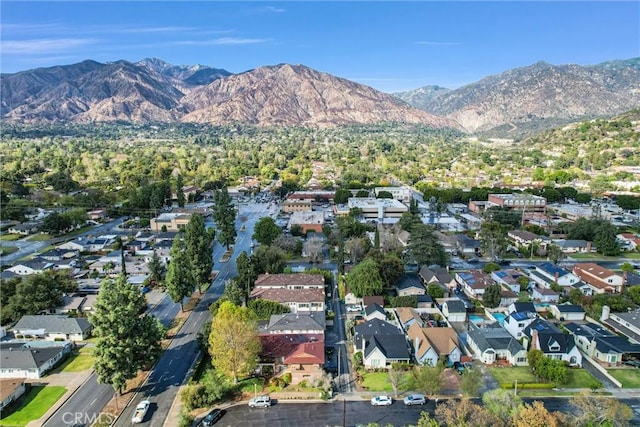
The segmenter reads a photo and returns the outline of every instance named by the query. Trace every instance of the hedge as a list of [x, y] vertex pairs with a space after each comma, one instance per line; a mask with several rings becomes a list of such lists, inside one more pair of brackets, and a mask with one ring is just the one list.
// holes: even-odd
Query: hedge
[[[522, 383], [518, 382], [518, 389], [551, 389], [555, 387], [555, 384], [543, 383]], [[500, 386], [501, 389], [514, 389], [515, 387], [514, 383], [501, 383]]]

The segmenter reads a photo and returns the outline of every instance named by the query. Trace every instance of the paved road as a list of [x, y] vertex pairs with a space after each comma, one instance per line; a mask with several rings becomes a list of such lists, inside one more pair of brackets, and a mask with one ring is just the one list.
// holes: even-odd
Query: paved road
[[[89, 378], [43, 426], [48, 427], [71, 426], [79, 427], [91, 425], [92, 421], [96, 419], [104, 407], [111, 399], [114, 395], [113, 389], [110, 385], [98, 383], [96, 374], [94, 372]], [[179, 310], [179, 304], [173, 303], [169, 297], [165, 295], [156, 306], [153, 307], [150, 313], [155, 316], [162, 322], [164, 326], [168, 326]]]
[[[48, 246], [71, 239], [67, 236], [63, 236], [43, 241], [31, 241], [25, 240], [9, 241], [3, 242], [3, 245], [19, 247], [18, 251], [0, 258], [0, 266], [8, 265], [20, 259], [35, 253]], [[97, 236], [103, 234], [109, 233], [124, 221], [124, 218], [118, 218], [108, 222], [94, 227], [84, 232], [74, 236], [73, 238], [84, 237], [91, 235]]]
[[[204, 323], [210, 319], [209, 305], [223, 294], [225, 281], [231, 279], [237, 275], [237, 271], [235, 263], [237, 256], [243, 251], [250, 253], [251, 237], [254, 225], [260, 217], [276, 213], [270, 204], [241, 204], [238, 217], [242, 215], [247, 219], [244, 223], [245, 230], [238, 232], [233, 255], [229, 261], [221, 263], [219, 259], [226, 250], [217, 243], [213, 249], [214, 259], [214, 269], [220, 272], [201, 300], [161, 358], [153, 369], [148, 379], [117, 421], [115, 426], [130, 426], [135, 405], [147, 397], [153, 403], [141, 426], [163, 426], [179, 389], [198, 355], [197, 335]], [[243, 225], [238, 218], [237, 230]], [[176, 420], [166, 420], [175, 424]]]
[[[227, 409], [221, 419], [215, 425], [232, 427], [247, 426], [303, 426], [307, 427], [346, 426], [366, 425], [367, 423], [390, 424], [396, 426], [416, 425], [422, 411], [426, 411], [433, 415], [435, 408], [434, 402], [429, 400], [425, 406], [406, 407], [398, 400], [388, 407], [372, 407], [368, 401], [343, 401], [340, 400], [328, 403], [277, 402], [272, 408], [263, 409], [252, 409], [245, 405], [239, 405]], [[546, 408], [552, 411], [570, 412], [570, 399], [562, 398], [547, 398], [543, 401]], [[640, 424], [640, 406], [637, 399], [625, 399], [620, 400], [633, 408], [635, 417], [632, 421], [632, 425]], [[522, 399], [527, 403], [531, 403], [534, 399]], [[478, 398], [475, 403], [480, 403]]]

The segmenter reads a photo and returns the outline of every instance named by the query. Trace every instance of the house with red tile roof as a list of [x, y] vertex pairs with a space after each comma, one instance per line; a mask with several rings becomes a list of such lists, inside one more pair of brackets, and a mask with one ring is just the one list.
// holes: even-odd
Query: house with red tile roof
[[573, 273], [577, 276], [592, 289], [594, 293], [618, 293], [622, 292], [624, 281], [623, 277], [606, 268], [594, 263], [581, 263], [573, 265]]

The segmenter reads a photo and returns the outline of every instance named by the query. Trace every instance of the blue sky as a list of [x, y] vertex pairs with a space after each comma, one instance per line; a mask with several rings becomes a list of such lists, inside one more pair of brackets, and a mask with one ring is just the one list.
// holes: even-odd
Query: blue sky
[[70, 64], [90, 59], [102, 62], [120, 60], [137, 61], [146, 57], [157, 57], [173, 64], [205, 64], [238, 73], [264, 65], [283, 63], [301, 64], [389, 92], [412, 89], [431, 84], [454, 88], [512, 68], [529, 65], [541, 60], [554, 64], [574, 63], [583, 65], [640, 56], [640, 1], [616, 2], [361, 2], [269, 2], [151, 1], [105, 2], [90, 1], [58, 2], [4, 1], [0, 8], [0, 71], [9, 73], [40, 67]]

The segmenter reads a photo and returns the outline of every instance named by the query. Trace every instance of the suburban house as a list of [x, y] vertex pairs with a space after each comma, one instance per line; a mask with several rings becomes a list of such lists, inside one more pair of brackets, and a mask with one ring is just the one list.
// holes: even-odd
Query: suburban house
[[66, 242], [57, 246], [56, 245], [56, 249], [63, 250], [67, 250], [81, 252], [85, 251], [85, 246], [82, 240], [80, 239], [76, 239], [78, 240], [74, 240]]
[[17, 323], [13, 329], [17, 338], [44, 339], [50, 341], [63, 340], [78, 341], [82, 341], [88, 338], [91, 333], [92, 327], [87, 318], [76, 318], [59, 315], [24, 315]]
[[259, 334], [303, 334], [320, 335], [324, 336], [326, 325], [326, 320], [324, 312], [299, 312], [297, 313], [289, 313], [276, 315], [272, 315], [268, 323], [259, 329]]
[[324, 290], [324, 276], [320, 274], [307, 274], [303, 273], [293, 274], [270, 274], [260, 274], [253, 285], [257, 288], [274, 288], [297, 289], [320, 289]]
[[421, 279], [426, 286], [431, 283], [437, 283], [445, 285], [451, 291], [457, 287], [457, 283], [454, 276], [450, 274], [446, 268], [438, 268], [430, 269], [426, 266], [424, 266], [419, 270], [419, 275]]
[[536, 313], [536, 309], [534, 303], [530, 302], [516, 302], [508, 306], [508, 312], [511, 313], [518, 312], [522, 312], [526, 313], [527, 312]]
[[368, 306], [372, 304], [376, 304], [382, 307], [384, 307], [384, 298], [381, 296], [363, 296], [362, 299], [362, 303], [365, 308]]
[[448, 299], [442, 303], [442, 312], [449, 322], [466, 322], [466, 308], [464, 303], [460, 299], [454, 298], [456, 299]]
[[620, 244], [622, 250], [629, 251], [633, 251], [637, 250], [640, 246], [640, 238], [634, 234], [630, 233], [621, 233], [616, 236], [618, 241]]
[[480, 241], [472, 238], [463, 234], [455, 234], [456, 244], [456, 248], [459, 254], [467, 256], [475, 256], [480, 248]]
[[496, 283], [488, 274], [481, 270], [470, 270], [472, 271], [456, 272], [456, 280], [460, 285], [465, 293], [471, 298], [482, 299], [485, 289], [490, 285]]
[[538, 318], [533, 321], [523, 332], [528, 339], [530, 346], [529, 350], [536, 349], [541, 350], [545, 356], [555, 359], [562, 360], [573, 366], [581, 366], [582, 360], [582, 355], [576, 346], [574, 338], [572, 335], [564, 333], [553, 324], [542, 319]]
[[640, 344], [632, 344], [624, 337], [617, 335], [600, 325], [593, 323], [579, 324], [571, 322], [565, 325], [565, 326], [575, 338], [576, 345], [586, 354], [590, 357], [603, 363], [616, 364], [622, 363], [623, 359], [623, 355], [631, 355], [636, 356], [640, 355]]
[[322, 367], [325, 361], [324, 346], [324, 318], [304, 315], [300, 316], [274, 315], [267, 324], [260, 327], [258, 337], [262, 346], [259, 366], [272, 366], [275, 373], [290, 372], [292, 376], [292, 383], [296, 384], [304, 380], [313, 381], [321, 378], [323, 374]]
[[492, 279], [503, 286], [507, 287], [512, 291], [517, 293], [521, 291], [521, 285], [518, 280], [522, 277], [526, 277], [521, 271], [514, 269], [508, 269], [504, 270], [500, 270], [492, 272], [491, 275]]
[[42, 377], [67, 355], [71, 350], [71, 343], [62, 343], [58, 346], [37, 346], [31, 347], [29, 343], [2, 343], [0, 346], [0, 378], [20, 378], [37, 379]]
[[561, 248], [562, 252], [567, 253], [591, 253], [594, 249], [592, 243], [585, 240], [569, 240], [559, 239], [552, 242]]
[[528, 366], [527, 352], [520, 342], [513, 337], [502, 327], [496, 323], [482, 326], [482, 327], [470, 322], [469, 327], [467, 342], [470, 348], [478, 359], [482, 361], [484, 364], [507, 363], [514, 366]]
[[6, 271], [9, 271], [20, 276], [26, 276], [41, 273], [48, 270], [52, 270], [54, 268], [55, 264], [49, 261], [36, 259], [32, 259], [14, 265], [6, 269]]
[[407, 335], [414, 349], [414, 356], [418, 364], [424, 365], [435, 366], [440, 358], [446, 356], [449, 363], [459, 362], [462, 354], [460, 348], [457, 335], [454, 329], [449, 327], [422, 328], [419, 324], [415, 323], [408, 328]]
[[600, 320], [608, 326], [629, 338], [632, 342], [640, 344], [640, 308], [630, 312], [618, 313], [610, 313], [610, 306], [603, 306], [601, 318]]
[[250, 299], [262, 299], [276, 302], [289, 308], [292, 313], [314, 311], [312, 312], [325, 311], [325, 296], [324, 289], [291, 289], [283, 288], [255, 287], [250, 294]]
[[396, 291], [398, 296], [424, 295], [426, 291], [418, 275], [414, 273], [415, 274], [405, 274], [401, 276], [396, 286]]
[[370, 304], [365, 307], [365, 318], [367, 321], [377, 319], [384, 321], [388, 320], [387, 319], [387, 315], [383, 307], [379, 305], [374, 303], [375, 304]]
[[0, 380], [0, 411], [2, 411], [9, 405], [13, 402], [20, 398], [26, 391], [25, 383], [22, 379], [18, 378], [8, 378]]
[[40, 227], [42, 224], [39, 222], [27, 222], [25, 223], [17, 224], [10, 227], [7, 231], [11, 234], [28, 235], [33, 234], [38, 232]]
[[552, 283], [556, 283], [563, 288], [567, 289], [580, 281], [579, 277], [563, 268], [559, 267], [552, 263], [548, 262], [536, 266], [536, 269], [531, 271], [529, 276], [539, 287], [550, 288]]
[[[63, 301], [62, 304], [54, 309], [51, 310], [52, 314], [64, 314], [66, 315], [74, 313], [75, 314], [79, 314], [83, 312], [83, 306], [87, 298], [83, 296], [71, 296], [65, 295], [62, 297]], [[47, 312], [42, 314], [48, 314]]]
[[622, 292], [624, 283], [623, 277], [606, 268], [600, 266], [594, 263], [581, 263], [573, 265], [573, 273], [577, 276], [584, 282], [592, 288], [595, 293], [618, 293]]
[[559, 299], [559, 294], [551, 289], [542, 287], [534, 287], [532, 290], [532, 297], [535, 301], [549, 303], [557, 303]]
[[407, 331], [413, 324], [417, 324], [420, 328], [424, 326], [424, 322], [422, 318], [418, 312], [414, 309], [409, 307], [399, 307], [395, 309], [399, 320], [404, 330]]
[[417, 295], [417, 308], [433, 308], [434, 304], [433, 298], [429, 295], [427, 294], [423, 294], [425, 295]]
[[404, 333], [395, 326], [379, 319], [374, 319], [355, 326], [354, 331], [354, 352], [361, 351], [363, 355], [364, 366], [368, 368], [384, 368], [389, 366], [395, 362], [409, 362], [410, 356], [408, 345]]
[[67, 249], [55, 248], [40, 254], [38, 257], [43, 260], [54, 262], [76, 258], [79, 256], [79, 250], [75, 249]]
[[519, 246], [530, 247], [531, 244], [537, 244], [544, 248], [548, 244], [549, 240], [546, 236], [542, 236], [528, 231], [522, 230], [511, 230], [507, 232], [507, 236], [515, 245]]
[[322, 233], [322, 228], [325, 223], [324, 211], [315, 211], [309, 212], [297, 211], [292, 213], [288, 223], [289, 231], [292, 227], [297, 226], [301, 227], [303, 233], [313, 232]]
[[524, 330], [538, 317], [535, 311], [532, 312], [529, 311], [525, 312], [511, 312], [504, 320], [503, 327], [508, 331], [510, 335], [519, 340], [524, 336]]
[[585, 311], [583, 307], [579, 305], [575, 305], [568, 303], [552, 305], [549, 309], [556, 319], [563, 321], [580, 321], [584, 320], [586, 315]]

